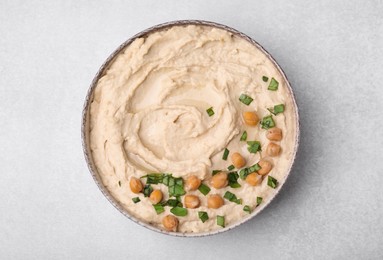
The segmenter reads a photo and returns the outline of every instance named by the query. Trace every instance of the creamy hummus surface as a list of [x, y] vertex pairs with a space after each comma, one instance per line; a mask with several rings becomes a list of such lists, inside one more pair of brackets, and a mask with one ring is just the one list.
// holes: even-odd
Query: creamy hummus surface
[[[135, 40], [120, 53], [97, 83], [90, 106], [90, 146], [93, 159], [103, 183], [115, 199], [133, 216], [141, 221], [165, 230], [163, 220], [166, 215], [174, 215], [178, 220], [178, 225], [172, 231], [185, 232], [205, 232], [229, 226], [247, 217], [271, 199], [279, 185], [283, 183], [292, 163], [297, 135], [294, 102], [282, 75], [264, 53], [247, 41], [225, 30], [204, 26], [187, 25], [170, 27]], [[160, 172], [163, 176], [182, 177], [184, 194], [177, 198], [182, 203], [177, 206], [183, 213], [183, 217], [170, 211], [175, 207], [165, 204], [169, 199], [169, 185], [159, 182], [145, 187], [147, 175]], [[213, 171], [219, 171], [241, 175], [234, 185], [216, 188], [212, 185]], [[211, 189], [205, 196], [199, 189], [189, 190], [185, 181], [191, 176], [195, 176]], [[208, 207], [208, 197], [217, 193], [223, 198], [224, 204], [218, 208]], [[185, 208], [185, 195], [196, 195], [200, 202], [197, 208]], [[156, 209], [149, 197], [151, 190], [161, 190], [163, 197]], [[246, 164], [237, 169], [232, 165], [233, 153], [240, 153]], [[246, 124], [243, 112], [253, 112], [259, 119], [255, 125]], [[260, 160], [266, 160], [273, 168], [266, 174], [258, 174]], [[266, 135], [276, 127], [281, 130], [282, 140], [270, 140]], [[133, 193], [130, 182], [135, 176], [144, 187], [137, 193]], [[268, 149], [270, 143], [276, 144], [281, 150], [271, 157]], [[248, 184], [246, 177], [251, 173], [261, 181], [255, 185]], [[227, 191], [236, 196], [237, 200], [227, 196]], [[205, 212], [209, 218], [201, 216], [200, 212]], [[225, 161], [225, 149], [228, 154]]]

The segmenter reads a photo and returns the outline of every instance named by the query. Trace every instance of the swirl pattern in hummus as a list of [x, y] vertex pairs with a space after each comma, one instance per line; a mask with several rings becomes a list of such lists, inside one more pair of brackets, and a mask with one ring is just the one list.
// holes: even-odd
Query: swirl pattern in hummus
[[[90, 109], [90, 145], [94, 162], [104, 184], [110, 192], [131, 215], [162, 229], [161, 218], [170, 211], [167, 206], [164, 213], [157, 215], [148, 199], [140, 195], [141, 203], [134, 204], [131, 199], [138, 196], [129, 190], [129, 180], [132, 175], [138, 178], [152, 172], [172, 173], [176, 177], [186, 178], [192, 174], [208, 183], [213, 169], [226, 169], [231, 163], [222, 159], [223, 149], [240, 152], [245, 158], [249, 167], [268, 155], [264, 151], [254, 154], [247, 151], [246, 143], [239, 140], [243, 130], [247, 131], [249, 140], [259, 140], [265, 147], [268, 142], [261, 127], [249, 127], [244, 124], [241, 115], [243, 111], [256, 111], [260, 118], [269, 114], [268, 108], [281, 103], [285, 104], [285, 112], [274, 117], [277, 126], [282, 129], [284, 137], [280, 144], [283, 150], [279, 157], [270, 159], [274, 165], [270, 174], [282, 183], [290, 166], [293, 155], [296, 136], [296, 121], [293, 102], [282, 76], [278, 70], [266, 55], [249, 42], [224, 30], [205, 26], [174, 26], [135, 40], [118, 55], [104, 75], [97, 83]], [[224, 206], [215, 210], [207, 208], [206, 199], [198, 190], [188, 193], [200, 196], [201, 206], [197, 209], [189, 209], [187, 217], [179, 217], [179, 232], [202, 232], [222, 228], [216, 225], [215, 216], [225, 215], [227, 226], [248, 215], [240, 205], [226, 201]], [[240, 180], [241, 188], [212, 189], [211, 194], [223, 194], [228, 190], [234, 193], [255, 210], [256, 198], [261, 195], [266, 202], [276, 191], [267, 185], [265, 178], [260, 186], [250, 186]], [[268, 84], [261, 80], [264, 75], [275, 78], [280, 82], [278, 91], [267, 91]], [[248, 107], [237, 100], [243, 92], [255, 99]], [[197, 211], [207, 211], [210, 219], [203, 224], [198, 217]], [[215, 115], [209, 117], [205, 110], [213, 106]], [[163, 192], [166, 196], [167, 188], [163, 185], [157, 185]]]

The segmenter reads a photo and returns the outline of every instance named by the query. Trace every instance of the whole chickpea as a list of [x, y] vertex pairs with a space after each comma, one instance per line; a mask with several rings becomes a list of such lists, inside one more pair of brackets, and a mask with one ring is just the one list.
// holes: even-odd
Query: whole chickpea
[[226, 187], [228, 183], [227, 177], [227, 173], [225, 172], [219, 172], [213, 176], [211, 180], [211, 184], [214, 188], [218, 189]]
[[196, 176], [194, 175], [189, 176], [186, 180], [186, 187], [189, 191], [193, 191], [198, 189], [198, 188], [201, 184], [201, 180]]
[[233, 153], [231, 157], [233, 165], [238, 169], [239, 168], [243, 168], [241, 167], [245, 166], [246, 162], [244, 158], [237, 152], [235, 153]]
[[161, 202], [161, 201], [163, 197], [163, 192], [162, 194], [161, 190], [154, 190], [150, 195], [149, 197], [150, 201], [154, 204], [156, 204], [160, 202]]
[[281, 150], [281, 146], [277, 144], [270, 142], [267, 147], [266, 151], [268, 155], [274, 157], [274, 156], [278, 156], [280, 154]]
[[130, 181], [129, 185], [130, 183], [130, 188], [133, 193], [140, 193], [142, 191], [143, 187], [142, 183], [141, 182], [138, 178], [134, 177], [131, 177]]
[[243, 118], [245, 123], [250, 126], [256, 126], [258, 124], [259, 120], [259, 118], [255, 112], [246, 111], [248, 112], [243, 112]]
[[260, 160], [258, 163], [261, 168], [258, 172], [258, 174], [262, 175], [266, 175], [267, 174], [271, 171], [272, 167], [272, 165], [269, 161], [265, 160]]
[[194, 208], [192, 209], [199, 207], [200, 203], [200, 200], [198, 196], [194, 195], [186, 195], [184, 198], [184, 203], [186, 208]]
[[175, 216], [171, 215], [167, 215], [162, 219], [162, 223], [166, 230], [169, 231], [173, 231], [173, 232], [177, 231], [177, 226], [178, 228], [179, 221]]
[[215, 195], [210, 195], [208, 198], [207, 202], [208, 206], [208, 208], [217, 209], [221, 207], [224, 203], [224, 202], [223, 198], [219, 195], [217, 194], [213, 194]]
[[282, 130], [280, 128], [274, 127], [272, 128], [270, 128], [267, 133], [266, 136], [269, 140], [275, 141], [279, 141], [282, 140]]
[[246, 177], [245, 181], [250, 185], [253, 186], [259, 185], [261, 183], [262, 177], [256, 173], [255, 172], [250, 174]]

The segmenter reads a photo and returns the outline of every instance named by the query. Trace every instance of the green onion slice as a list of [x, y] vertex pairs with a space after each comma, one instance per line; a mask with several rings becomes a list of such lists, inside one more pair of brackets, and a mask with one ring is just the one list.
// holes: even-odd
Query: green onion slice
[[226, 191], [225, 195], [224, 193], [224, 198], [228, 200], [237, 204], [242, 204], [242, 200], [237, 198], [235, 194], [231, 193], [230, 191]]
[[259, 141], [248, 141], [247, 144], [248, 144], [248, 148], [247, 148], [250, 153], [258, 153], [256, 152], [261, 151], [261, 145]]
[[139, 197], [136, 197], [132, 198], [132, 200], [135, 204], [139, 202], [140, 202], [140, 198]]
[[175, 207], [171, 209], [170, 212], [177, 216], [186, 216], [188, 212], [186, 208], [180, 207]]
[[224, 228], [225, 226], [225, 217], [223, 216], [219, 216], [218, 214], [217, 219], [217, 225], [218, 225]]
[[202, 183], [199, 187], [198, 189], [202, 194], [206, 196], [210, 191], [211, 189], [206, 185]]
[[239, 99], [243, 104], [248, 105], [253, 101], [253, 100], [254, 99], [249, 96], [245, 94], [241, 94], [239, 98]]
[[143, 193], [145, 197], [149, 197], [153, 190], [152, 186], [149, 184], [147, 184], [144, 186]]
[[257, 197], [257, 205], [255, 206], [259, 206], [262, 202], [263, 198], [261, 197]]
[[272, 176], [268, 176], [268, 183], [267, 181], [268, 186], [269, 186], [275, 189], [278, 185], [278, 181], [274, 178]]
[[278, 90], [279, 83], [278, 82], [275, 78], [272, 78], [268, 87], [268, 90], [274, 91]]
[[271, 128], [275, 126], [275, 123], [272, 117], [272, 115], [271, 115], [264, 117], [261, 121], [260, 123], [262, 128], [264, 129], [268, 129]]
[[199, 211], [198, 214], [199, 217], [203, 223], [209, 219], [208, 213], [203, 211]]
[[210, 117], [214, 115], [214, 111], [212, 107], [211, 107], [206, 110], [206, 111], [209, 116]]
[[256, 164], [255, 164], [250, 167], [241, 169], [239, 172], [239, 174], [240, 178], [244, 180], [248, 175], [252, 173], [260, 170], [261, 168], [257, 162]]
[[267, 76], [263, 76], [262, 79], [264, 82], [267, 82], [269, 78]]
[[238, 181], [239, 176], [237, 172], [236, 171], [234, 172], [229, 172], [228, 175], [228, 183], [231, 188], [239, 188], [242, 186], [238, 183], [237, 179]]
[[157, 205], [153, 205], [154, 208], [157, 214], [160, 214], [164, 212], [165, 211], [164, 207], [160, 204], [155, 204]]
[[268, 109], [273, 115], [277, 115], [284, 112], [285, 108], [284, 104], [278, 104], [280, 105], [276, 105], [272, 108], [268, 108]]
[[228, 156], [230, 152], [227, 148], [225, 148], [222, 159], [225, 160], [227, 160]]
[[244, 131], [240, 139], [240, 141], [246, 141], [247, 139], [247, 133], [248, 132]]
[[226, 168], [230, 171], [236, 168], [235, 167], [234, 165], [231, 165]]
[[243, 209], [243, 211], [248, 212], [250, 214], [251, 213], [251, 209], [250, 206], [246, 205], [245, 205]]
[[218, 173], [222, 171], [223, 170], [213, 170], [212, 172], [212, 176], [213, 176]]

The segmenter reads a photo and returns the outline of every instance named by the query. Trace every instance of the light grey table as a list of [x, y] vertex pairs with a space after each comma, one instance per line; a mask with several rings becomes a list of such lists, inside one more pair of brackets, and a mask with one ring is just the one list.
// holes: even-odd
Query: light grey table
[[[217, 0], [169, 1], [12, 1], [2, 0], [0, 7], [0, 259], [141, 259], [274, 259], [383, 259], [383, 1], [229, 1]], [[281, 65], [292, 83], [300, 110], [302, 134], [298, 160], [285, 187], [273, 203], [253, 220], [231, 231], [212, 237], [189, 239], [170, 237], [152, 232], [128, 220], [105, 199], [90, 176], [83, 157], [80, 136], [81, 111], [88, 87], [99, 66], [118, 45], [137, 32], [156, 24], [177, 19], [203, 19], [225, 24], [250, 35], [268, 50]]]

